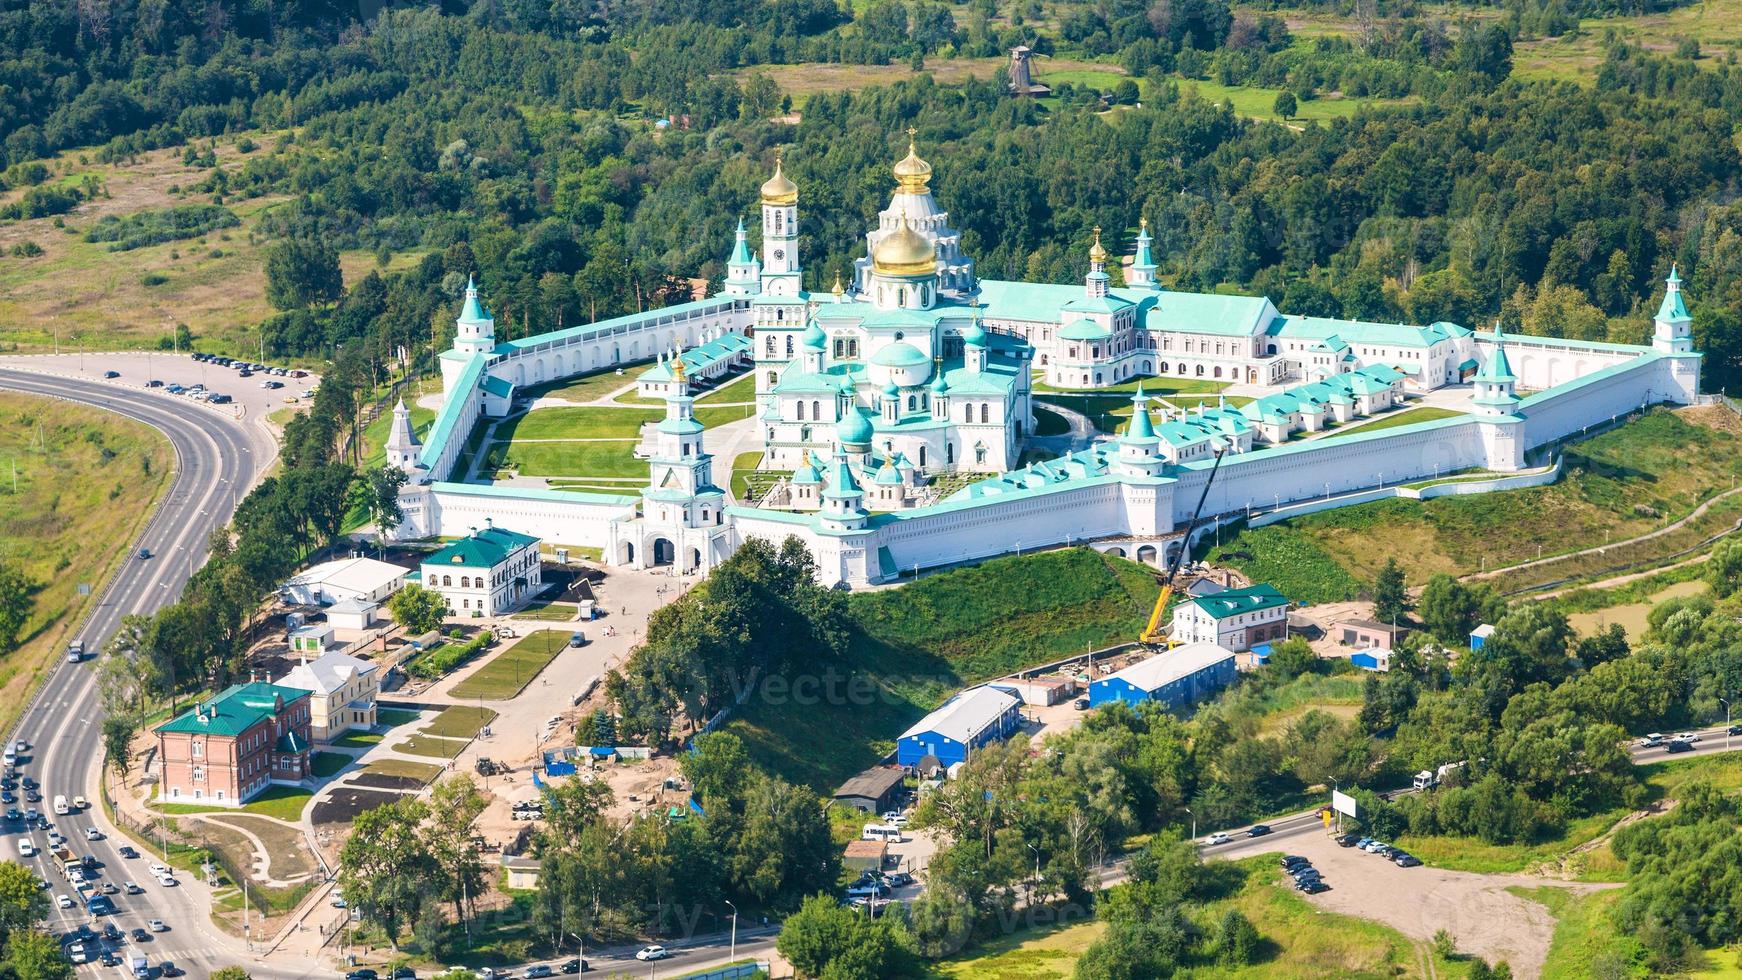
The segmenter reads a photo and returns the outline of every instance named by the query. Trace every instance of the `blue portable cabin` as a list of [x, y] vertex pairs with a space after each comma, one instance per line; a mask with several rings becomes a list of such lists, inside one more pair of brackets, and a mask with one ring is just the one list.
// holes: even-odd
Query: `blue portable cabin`
[[959, 762], [966, 762], [973, 750], [989, 742], [1007, 738], [1021, 726], [1021, 700], [1006, 690], [991, 686], [980, 686], [960, 692], [907, 730], [897, 743], [897, 762], [904, 767], [912, 767], [928, 756], [934, 757], [945, 768]]
[[1488, 637], [1494, 633], [1494, 625], [1484, 623], [1475, 628], [1469, 635], [1469, 649], [1473, 651], [1482, 649]]
[[1373, 653], [1355, 653], [1350, 656], [1350, 660], [1353, 666], [1366, 670], [1375, 671], [1380, 670], [1380, 661]]
[[1236, 675], [1236, 660], [1234, 652], [1210, 642], [1196, 642], [1158, 654], [1106, 677], [1092, 681], [1089, 687], [1089, 698], [1091, 709], [1117, 700], [1135, 705], [1145, 701], [1160, 700], [1172, 709], [1195, 703], [1231, 683]]

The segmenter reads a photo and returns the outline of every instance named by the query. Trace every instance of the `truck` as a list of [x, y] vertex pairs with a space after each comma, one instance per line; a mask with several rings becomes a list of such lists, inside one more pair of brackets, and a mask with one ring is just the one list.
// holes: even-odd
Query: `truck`
[[1423, 791], [1435, 788], [1441, 784], [1450, 774], [1465, 766], [1468, 761], [1460, 761], [1441, 765], [1435, 770], [1424, 770], [1417, 773], [1413, 780], [1413, 788], [1418, 791]]
[[142, 952], [130, 951], [123, 960], [123, 968], [136, 980], [150, 980], [150, 971], [147, 958]]

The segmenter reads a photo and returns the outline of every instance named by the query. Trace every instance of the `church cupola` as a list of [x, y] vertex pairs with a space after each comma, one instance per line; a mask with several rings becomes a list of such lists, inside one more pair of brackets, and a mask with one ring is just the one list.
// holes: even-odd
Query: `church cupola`
[[971, 372], [982, 373], [986, 370], [989, 337], [980, 322], [978, 306], [974, 311], [974, 317], [969, 327], [961, 333], [964, 346], [964, 367]]
[[1138, 288], [1159, 289], [1159, 284], [1155, 275], [1158, 268], [1152, 254], [1152, 239], [1148, 231], [1147, 218], [1140, 218], [1140, 232], [1135, 241], [1136, 247], [1132, 265], [1129, 273], [1126, 278], [1127, 285]]
[[727, 274], [724, 284], [724, 291], [727, 295], [752, 296], [760, 292], [761, 265], [750, 250], [747, 240], [747, 232], [744, 221], [740, 218], [735, 234], [734, 246], [727, 262]]
[[1681, 280], [1674, 265], [1672, 269], [1666, 281], [1666, 293], [1654, 318], [1653, 346], [1658, 352], [1676, 354], [1692, 352], [1691, 319], [1681, 291]]
[[456, 322], [455, 350], [463, 354], [484, 353], [494, 351], [494, 320], [481, 304], [474, 279], [469, 276], [466, 288], [464, 306]]
[[871, 267], [874, 283], [874, 297], [878, 308], [924, 310], [932, 308], [935, 298], [937, 263], [936, 249], [932, 241], [913, 229], [903, 214], [896, 230], [878, 241], [871, 251]]
[[1094, 240], [1089, 252], [1090, 270], [1085, 279], [1085, 287], [1086, 295], [1092, 298], [1102, 298], [1107, 295], [1110, 282], [1106, 269], [1108, 253], [1100, 241], [1101, 229], [1097, 225], [1093, 230]]

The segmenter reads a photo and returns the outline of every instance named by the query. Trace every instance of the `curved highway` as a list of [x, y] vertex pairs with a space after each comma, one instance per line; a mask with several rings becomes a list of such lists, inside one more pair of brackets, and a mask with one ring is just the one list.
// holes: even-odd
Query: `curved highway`
[[[110, 581], [99, 585], [98, 601], [76, 634], [90, 652], [100, 651], [125, 614], [147, 614], [177, 599], [191, 572], [205, 560], [208, 532], [223, 524], [277, 450], [263, 429], [209, 408], [137, 388], [0, 368], [0, 389], [69, 400], [103, 408], [154, 427], [165, 435], [176, 453], [176, 476], [137, 541], [131, 542]], [[75, 666], [59, 658], [10, 738], [30, 743], [20, 772], [41, 782], [44, 802], [30, 805], [43, 811], [77, 854], [91, 854], [102, 864], [100, 880], [145, 884], [143, 895], [116, 894], [117, 915], [103, 918], [128, 931], [158, 917], [171, 928], [136, 946], [154, 966], [170, 959], [192, 976], [207, 976], [218, 967], [242, 961], [235, 940], [217, 935], [191, 882], [172, 890], [156, 886], [146, 868], [151, 858], [125, 859], [118, 852], [125, 839], [117, 836], [98, 806], [67, 816], [54, 816], [49, 802], [58, 794], [98, 800], [102, 713], [95, 684], [94, 655]], [[55, 894], [77, 898], [49, 861], [39, 857], [36, 866]], [[88, 920], [82, 911], [55, 908], [50, 926], [62, 933]], [[22, 828], [9, 822], [6, 859], [17, 858], [13, 840]], [[86, 840], [88, 827], [104, 835], [99, 841]], [[152, 550], [150, 560], [136, 557], [141, 546]], [[31, 834], [39, 848], [46, 843], [44, 832]]]

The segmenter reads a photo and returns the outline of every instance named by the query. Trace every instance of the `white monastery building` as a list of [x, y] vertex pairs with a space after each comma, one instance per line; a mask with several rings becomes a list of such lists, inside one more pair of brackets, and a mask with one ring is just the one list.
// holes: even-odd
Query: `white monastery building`
[[[497, 575], [425, 564], [424, 585], [448, 594], [456, 612], [491, 614], [536, 589], [536, 539], [602, 549], [606, 563], [704, 574], [748, 538], [799, 538], [816, 557], [823, 582], [850, 586], [895, 580], [900, 574], [1036, 547], [1077, 543], [1155, 563], [1182, 546], [1183, 528], [1215, 468], [1205, 501], [1205, 522], [1369, 499], [1402, 483], [1469, 471], [1494, 477], [1443, 492], [1472, 492], [1519, 484], [1548, 469], [1528, 454], [1597, 423], [1653, 405], [1696, 402], [1701, 368], [1678, 278], [1672, 269], [1648, 346], [1476, 332], [1446, 321], [1414, 326], [1286, 315], [1263, 297], [1181, 293], [1162, 288], [1145, 223], [1116, 287], [1098, 229], [1078, 285], [983, 280], [930, 187], [932, 168], [911, 141], [850, 280], [810, 293], [801, 264], [801, 190], [778, 161], [759, 194], [760, 252], [741, 223], [730, 247], [723, 290], [715, 297], [502, 342], [473, 282], [468, 285], [452, 348], [439, 356], [445, 401], [424, 441], [417, 440], [404, 408], [396, 410], [387, 459], [408, 473], [399, 538], [468, 536], [492, 522], [531, 537], [531, 568]], [[649, 481], [638, 493], [599, 493], [466, 481], [455, 465], [474, 426], [526, 408], [521, 388], [651, 360], [635, 387], [667, 408], [645, 436]], [[1093, 391], [1151, 377], [1238, 385], [1253, 398], [1183, 408], [1136, 393], [1124, 431], [1035, 459], [1035, 385]], [[694, 411], [694, 388], [751, 370], [763, 469], [789, 473], [753, 503], [731, 499]], [[1428, 393], [1468, 409], [1454, 416], [1319, 439], [1319, 433], [1391, 411]], [[1219, 628], [1205, 642], [1240, 643]]]

